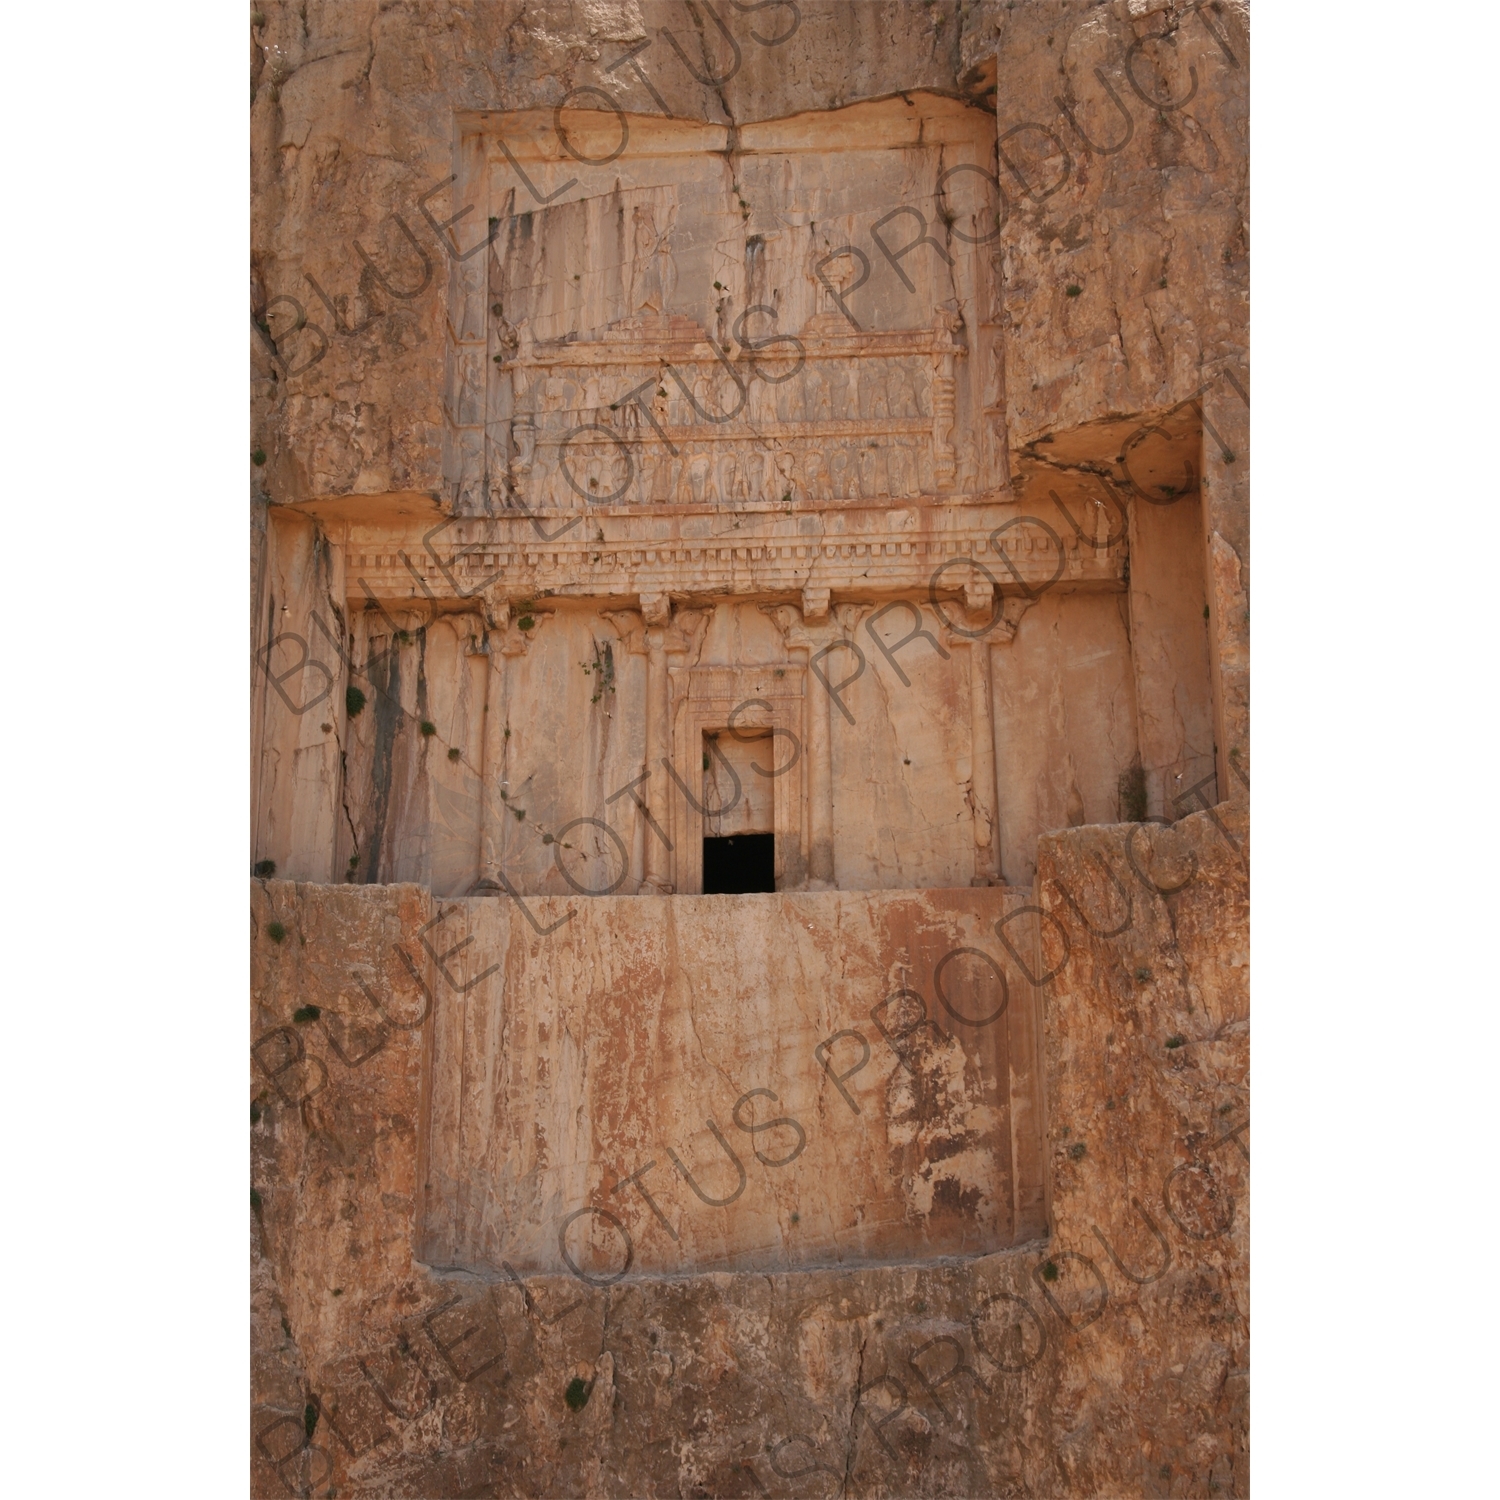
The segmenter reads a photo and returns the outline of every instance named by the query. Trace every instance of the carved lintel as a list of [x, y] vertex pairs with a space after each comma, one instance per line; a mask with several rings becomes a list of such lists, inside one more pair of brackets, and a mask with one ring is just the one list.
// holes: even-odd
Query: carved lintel
[[804, 620], [825, 620], [828, 615], [830, 599], [830, 589], [826, 587], [807, 587], [802, 592], [802, 615]]

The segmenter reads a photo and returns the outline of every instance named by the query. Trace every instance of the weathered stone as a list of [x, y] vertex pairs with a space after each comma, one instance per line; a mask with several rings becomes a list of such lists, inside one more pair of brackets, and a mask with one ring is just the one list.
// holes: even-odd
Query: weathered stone
[[[1077, 829], [1042, 840], [1040, 945], [1021, 955], [1049, 983], [1041, 1048], [1048, 1116], [1043, 1177], [1051, 1235], [978, 1257], [896, 1255], [902, 1264], [799, 1269], [784, 1239], [757, 1250], [755, 1272], [624, 1275], [617, 1261], [557, 1275], [555, 1239], [529, 1240], [536, 1212], [489, 1213], [484, 1170], [469, 1173], [465, 1214], [487, 1230], [469, 1254], [432, 1253], [433, 1215], [448, 1224], [455, 1183], [434, 1178], [453, 1132], [497, 1170], [504, 1158], [459, 1118], [458, 1064], [423, 1067], [445, 1032], [496, 1032], [465, 947], [444, 978], [422, 943], [443, 954], [464, 941], [449, 925], [495, 903], [471, 902], [435, 930], [436, 903], [419, 887], [329, 890], [273, 881], [257, 893], [254, 1175], [262, 1200], [252, 1228], [258, 1292], [258, 1435], [309, 1392], [329, 1418], [283, 1467], [345, 1492], [444, 1494], [461, 1481], [507, 1493], [756, 1493], [817, 1462], [864, 1495], [1160, 1492], [1163, 1467], [1192, 1493], [1245, 1488], [1248, 1154], [1244, 817], [1200, 812], [1173, 825]], [[828, 1110], [805, 1109], [809, 1137], [846, 1114], [844, 1162], [886, 1145], [902, 1117], [895, 1097], [853, 1081], [857, 1118], [825, 1083]], [[628, 1087], [628, 1032], [607, 1024], [565, 1044], [548, 1085], [583, 1101], [574, 1077]], [[693, 1216], [755, 1239], [755, 1215], [693, 1202], [668, 1187], [660, 1197], [684, 1239], [657, 1245], [711, 1259], [686, 1231]], [[787, 1197], [780, 1219], [825, 1217], [854, 1183], [848, 1167]], [[778, 919], [748, 896], [709, 898], [700, 919], [741, 932], [778, 929]], [[710, 1047], [708, 1068], [744, 1064], [710, 1029], [728, 997], [697, 991], [687, 1005]], [[463, 1048], [476, 1080], [503, 1064], [536, 1077], [537, 1055], [511, 1045], [487, 1059], [482, 1036]], [[651, 968], [606, 977], [617, 1014], [660, 997]], [[644, 1054], [662, 1099], [688, 1092], [669, 1047]], [[578, 921], [604, 935], [630, 901], [580, 903]], [[804, 1059], [791, 1047], [785, 1072], [756, 1073], [790, 1103]], [[258, 1489], [276, 1491], [273, 1456], [284, 1426], [257, 1448]], [[855, 971], [847, 992], [879, 1004], [884, 978]], [[593, 1387], [582, 1411], [569, 1410], [565, 1389], [578, 1371]], [[515, 934], [506, 970], [549, 941]], [[430, 1109], [439, 1121], [425, 1159], [416, 1124]], [[566, 1038], [564, 1019], [542, 1005], [534, 1024]], [[743, 983], [773, 1009], [781, 998], [747, 974]], [[991, 933], [980, 940], [999, 963], [1015, 962]], [[533, 915], [555, 922], [562, 902], [542, 899]], [[892, 914], [909, 897], [860, 898]], [[724, 1122], [748, 1165], [750, 1137]], [[639, 1199], [620, 1220], [652, 1223]], [[889, 1052], [866, 1013], [852, 1019]], [[311, 1002], [321, 1014], [299, 1025], [291, 1015]], [[796, 1145], [782, 1130], [767, 1156]], [[954, 916], [974, 898], [947, 893]], [[601, 1183], [593, 1202], [621, 1204]], [[699, 951], [697, 973], [720, 961]]]
[[1248, 728], [1247, 13], [1241, 3], [691, 4], [287, 5], [267, 0], [252, 28], [255, 561], [252, 1084], [252, 1486], [257, 1495], [1243, 1494], [1248, 1487]]

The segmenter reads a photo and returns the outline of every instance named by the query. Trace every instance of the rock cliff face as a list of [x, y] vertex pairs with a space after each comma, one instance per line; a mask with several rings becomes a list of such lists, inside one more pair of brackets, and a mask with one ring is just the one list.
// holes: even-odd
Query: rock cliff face
[[[547, 946], [531, 929], [469, 949], [491, 901], [438, 902], [412, 885], [362, 890], [266, 882], [254, 896], [254, 1457], [256, 1493], [1069, 1495], [1244, 1493], [1247, 1483], [1248, 1165], [1245, 818], [1231, 808], [1172, 824], [1077, 829], [1042, 840], [1038, 914], [975, 933], [954, 926], [955, 900], [860, 898], [868, 937], [827, 949], [815, 920], [800, 991], [828, 1011], [801, 1039], [735, 1027], [736, 998], [704, 988], [686, 1019], [701, 1028], [704, 1052], [685, 1067], [673, 1045], [638, 1046], [668, 994], [719, 973], [722, 960], [696, 930], [641, 932], [620, 900], [578, 904], [572, 956], [616, 942], [635, 951], [599, 968], [615, 1020], [560, 1047], [550, 1074], [532, 1041], [509, 1041], [490, 996], [523, 996], [536, 1032], [569, 1036], [566, 1018], [515, 979]], [[993, 982], [943, 983], [934, 1028], [896, 1007], [871, 1020], [890, 982], [870, 960], [903, 961], [922, 932], [939, 963], [953, 937], [1017, 979], [1043, 979], [1038, 1081], [1013, 1059], [1011, 1139], [1022, 1140], [1042, 1097], [1047, 1121], [1014, 1195], [1029, 1241], [991, 1254], [950, 1234], [995, 1235], [993, 1198], [1008, 1164], [983, 1138], [990, 1112], [963, 1093], [976, 1039], [1000, 995]], [[536, 1157], [579, 1164], [585, 1155], [551, 1130], [560, 1110], [534, 1102], [538, 1078], [577, 1107], [577, 1128], [627, 1133], [631, 1105], [653, 1120], [633, 1151], [601, 1140], [607, 1180], [555, 1191]], [[744, 896], [710, 898], [698, 918], [733, 934], [734, 951], [772, 957], [783, 913]], [[601, 1109], [583, 1081], [595, 1076], [632, 1100]], [[732, 1107], [754, 1086], [777, 1094], [761, 1115]], [[510, 1153], [517, 1165], [478, 1172], [462, 1158]], [[564, 916], [563, 902], [547, 897], [531, 913], [544, 928]], [[672, 1149], [699, 1178], [695, 1196], [668, 1161]], [[776, 995], [747, 973], [743, 986], [773, 1008]], [[919, 958], [911, 984], [938, 994]], [[506, 972], [477, 979], [479, 955]], [[694, 1126], [711, 1109], [721, 1137]], [[798, 1175], [799, 1145], [819, 1169]], [[888, 1161], [886, 1185], [862, 1175]]]
[[252, 1024], [252, 1482], [255, 1495], [1229, 1495], [1248, 1491], [1248, 13], [1242, 5], [1129, 0], [986, 3], [262, 3], [251, 18], [255, 852]]

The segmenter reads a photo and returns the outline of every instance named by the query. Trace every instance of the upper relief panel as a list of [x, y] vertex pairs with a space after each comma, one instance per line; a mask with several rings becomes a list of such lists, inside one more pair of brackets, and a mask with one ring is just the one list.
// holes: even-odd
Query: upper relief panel
[[993, 119], [984, 111], [936, 96], [915, 95], [739, 128], [598, 110], [532, 111], [461, 118], [452, 232], [461, 251], [451, 281], [448, 494], [459, 515], [665, 509], [677, 513], [991, 500], [1007, 480], [995, 264], [999, 235]]

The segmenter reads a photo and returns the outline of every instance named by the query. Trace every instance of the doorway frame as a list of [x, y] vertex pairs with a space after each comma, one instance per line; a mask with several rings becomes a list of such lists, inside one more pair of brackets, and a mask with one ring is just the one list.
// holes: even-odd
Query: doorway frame
[[732, 735], [735, 730], [781, 730], [795, 737], [791, 742], [779, 734], [771, 739], [772, 764], [787, 767], [770, 777], [773, 809], [775, 890], [799, 889], [806, 882], [807, 854], [804, 835], [807, 744], [804, 709], [806, 669], [792, 665], [775, 663], [755, 666], [669, 668], [674, 768], [691, 795], [674, 786], [671, 801], [671, 837], [673, 844], [673, 889], [680, 894], [702, 894], [704, 776], [702, 762], [705, 731]]

